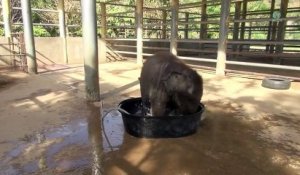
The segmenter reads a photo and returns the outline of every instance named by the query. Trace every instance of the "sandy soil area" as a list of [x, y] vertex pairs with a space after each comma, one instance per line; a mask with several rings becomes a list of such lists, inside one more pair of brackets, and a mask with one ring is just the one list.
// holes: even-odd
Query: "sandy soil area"
[[100, 79], [101, 103], [89, 103], [85, 102], [84, 85], [84, 74], [82, 66], [74, 65], [52, 65], [39, 70], [40, 74], [31, 76], [24, 73], [5, 69], [0, 69], [0, 174], [90, 174], [100, 168], [108, 175], [133, 174], [172, 174], [176, 175], [199, 174], [285, 174], [289, 175], [300, 174], [300, 112], [299, 108], [300, 96], [300, 82], [293, 82], [290, 90], [274, 90], [261, 87], [261, 80], [256, 77], [246, 77], [235, 74], [225, 77], [216, 77], [213, 72], [205, 70], [197, 70], [204, 78], [204, 90], [203, 102], [206, 106], [205, 117], [196, 134], [186, 137], [174, 139], [142, 139], [131, 136], [126, 133], [119, 113], [115, 111], [110, 112], [103, 122], [105, 130], [113, 149], [109, 145], [103, 134], [103, 129], [100, 123], [101, 113], [106, 114], [111, 108], [116, 108], [120, 101], [127, 98], [140, 96], [138, 80], [140, 69], [133, 61], [106, 63], [100, 65]]

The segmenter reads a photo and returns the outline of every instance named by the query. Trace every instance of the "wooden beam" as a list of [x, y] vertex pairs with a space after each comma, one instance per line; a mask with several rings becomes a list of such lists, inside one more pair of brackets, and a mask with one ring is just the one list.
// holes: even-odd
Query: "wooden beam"
[[[241, 7], [241, 1], [237, 1], [239, 2], [235, 2], [235, 11], [234, 18], [235, 20], [240, 19]], [[238, 40], [239, 38], [239, 27], [240, 23], [236, 22], [235, 24], [234, 22], [233, 33], [233, 40]], [[237, 50], [237, 46], [239, 45], [233, 45], [233, 51], [236, 51]]]
[[[286, 21], [280, 21], [278, 25], [277, 40], [278, 41], [283, 41], [285, 37], [285, 31]], [[281, 0], [280, 15], [281, 18], [285, 18], [287, 13], [288, 4], [289, 0]], [[279, 44], [281, 45], [276, 45], [276, 53], [282, 53], [283, 51], [283, 45]], [[278, 58], [274, 59], [274, 63], [277, 64], [281, 64], [281, 60], [279, 56]]]
[[207, 39], [207, 24], [209, 24], [205, 22], [207, 22], [207, 0], [202, 0], [202, 4], [203, 4], [201, 7], [201, 23], [200, 30], [201, 28], [200, 33], [200, 38], [201, 40], [206, 39]]
[[[248, 0], [243, 0], [243, 4], [241, 5], [243, 5], [242, 10], [242, 19], [244, 19], [245, 21], [247, 14], [247, 6]], [[245, 34], [245, 22], [242, 22], [241, 24], [240, 39], [240, 40], [244, 40]], [[243, 45], [240, 45], [239, 50], [242, 51], [243, 49]]]
[[185, 22], [186, 22], [184, 30], [184, 39], [188, 39], [189, 27], [188, 23], [189, 21], [189, 14], [187, 11], [185, 14]]
[[[272, 21], [269, 21], [268, 31], [267, 38], [268, 41], [271, 40], [272, 29], [273, 23]], [[270, 14], [270, 18], [274, 17], [273, 16], [275, 5], [275, 0], [272, 0], [271, 3]], [[266, 45], [266, 51], [269, 52], [270, 50], [270, 45]]]

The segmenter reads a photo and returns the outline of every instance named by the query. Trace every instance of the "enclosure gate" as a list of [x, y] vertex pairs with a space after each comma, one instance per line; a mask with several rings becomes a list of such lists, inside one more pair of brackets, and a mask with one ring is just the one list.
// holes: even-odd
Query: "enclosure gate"
[[17, 69], [21, 70], [25, 72], [27, 72], [27, 64], [25, 47], [24, 38], [24, 34], [22, 33], [14, 33], [16, 34], [12, 34], [11, 41], [11, 51], [13, 63], [13, 67]]
[[25, 52], [24, 36], [23, 33], [14, 33], [7, 39], [7, 43], [3, 43], [1, 44], [2, 46], [6, 51], [4, 54], [0, 54], [0, 56], [9, 58], [7, 64], [11, 66], [15, 69], [21, 70], [25, 72], [27, 72], [27, 64]]

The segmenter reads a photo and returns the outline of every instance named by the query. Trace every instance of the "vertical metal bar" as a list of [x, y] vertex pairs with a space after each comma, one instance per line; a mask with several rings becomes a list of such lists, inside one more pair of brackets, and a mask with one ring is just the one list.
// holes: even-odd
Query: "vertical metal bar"
[[[277, 41], [283, 41], [285, 37], [286, 20], [282, 20], [284, 21], [280, 21], [278, 24]], [[287, 11], [288, 5], [289, 0], [281, 0], [280, 13], [280, 18], [286, 18]], [[276, 53], [282, 53], [283, 51], [283, 44], [280, 44], [276, 45]], [[281, 64], [281, 59], [280, 57], [276, 57], [273, 62], [276, 64]]]
[[[107, 29], [106, 12], [106, 4], [101, 2], [100, 4], [101, 16], [101, 28], [100, 32], [101, 36], [100, 41], [101, 42], [100, 45], [100, 62], [105, 62], [107, 54], [106, 56], [106, 41]], [[125, 35], [126, 37], [126, 34]]]
[[11, 15], [10, 0], [2, 0], [2, 4], [3, 20], [4, 24], [5, 36], [6, 37], [10, 38], [11, 36]]
[[[189, 25], [187, 24], [185, 24], [184, 34], [184, 38], [187, 39], [188, 39]], [[188, 23], [189, 21], [189, 14], [187, 11], [185, 14], [185, 22]]]
[[137, 43], [136, 41], [137, 47], [137, 63], [138, 65], [142, 65], [143, 63], [143, 55], [142, 57], [143, 51], [143, 40], [142, 42], [143, 36], [143, 0], [136, 0], [136, 25]]
[[[242, 16], [242, 19], [246, 19], [247, 13], [247, 6], [248, 0], [243, 0]], [[245, 36], [245, 22], [242, 22], [241, 24], [240, 39], [240, 40], [244, 40]], [[243, 46], [242, 44], [239, 46], [239, 50], [241, 51], [243, 50]]]
[[[268, 31], [267, 38], [268, 41], [271, 40], [272, 26], [273, 25], [272, 21], [269, 21]], [[275, 0], [272, 0], [271, 3], [270, 14], [270, 18], [274, 17], [273, 16], [275, 5]], [[269, 51], [270, 49], [270, 45], [266, 45], [266, 51]]]
[[[239, 2], [235, 2], [235, 8], [234, 19], [238, 20], [239, 18], [240, 20], [241, 6], [241, 1], [237, 1]], [[238, 40], [239, 36], [239, 22], [235, 22], [234, 24], [233, 35], [233, 40], [236, 40], [234, 41]], [[231, 47], [233, 47], [233, 51], [236, 51], [237, 50], [237, 46], [239, 46], [235, 44]]]
[[162, 18], [163, 16], [162, 23], [163, 21], [162, 32], [162, 38], [165, 39], [166, 39], [166, 29], [167, 19], [166, 21], [167, 17], [167, 12], [168, 11], [164, 10], [162, 12]]
[[59, 18], [59, 23], [60, 37], [62, 38], [63, 44], [63, 49], [64, 61], [67, 65], [68, 61], [68, 57], [67, 46], [66, 33], [65, 18], [64, 1], [65, 0], [58, 0], [58, 4]]
[[170, 52], [175, 55], [177, 55], [177, 46], [178, 30], [178, 14], [179, 4], [179, 0], [171, 0], [171, 29]]
[[218, 50], [217, 57], [216, 74], [224, 76], [225, 75], [226, 59], [227, 40], [228, 28], [228, 22], [230, 11], [230, 0], [223, 0], [221, 3], [221, 10], [220, 29], [219, 35]]
[[96, 10], [96, 1], [94, 0], [81, 0], [82, 14], [82, 26], [83, 36], [84, 64], [86, 91], [86, 97], [88, 101], [99, 101], [100, 99], [99, 85], [98, 62], [98, 50], [97, 33]]
[[31, 1], [29, 0], [21, 0], [22, 10], [23, 24], [24, 32], [24, 36], [26, 52], [27, 61], [28, 69], [28, 73], [33, 74], [37, 74], [37, 64], [35, 50], [35, 45], [33, 33], [32, 19], [31, 12]]

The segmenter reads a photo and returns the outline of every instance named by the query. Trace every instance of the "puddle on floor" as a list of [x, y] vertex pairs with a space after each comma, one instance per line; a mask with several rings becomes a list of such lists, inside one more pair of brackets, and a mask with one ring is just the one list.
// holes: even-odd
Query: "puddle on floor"
[[267, 174], [280, 175], [284, 174], [289, 175], [299, 174], [300, 164], [298, 155], [286, 152], [275, 144], [264, 141], [257, 137], [257, 133], [261, 132], [261, 127], [259, 122], [253, 123], [241, 120], [236, 116], [241, 115], [240, 109], [229, 104], [209, 101], [205, 103], [207, 109], [204, 115], [206, 118], [198, 129], [197, 133], [191, 136], [173, 139], [146, 139], [133, 137], [124, 132], [123, 123], [120, 114], [116, 111], [112, 111], [104, 118], [104, 128], [112, 148], [109, 145], [101, 131], [103, 129], [101, 125], [99, 108], [91, 107], [85, 119], [81, 119], [75, 120], [59, 128], [53, 128], [44, 132], [26, 136], [21, 140], [14, 142], [15, 148], [8, 152], [2, 159], [0, 165], [0, 174], [88, 174], [93, 174], [98, 171], [104, 171], [106, 175], [145, 174], [166, 175], [164, 174], [181, 175], [189, 175], [200, 174], [213, 175], [226, 174], [230, 175], [239, 174], [250, 175], [254, 174], [259, 175]]
[[[78, 119], [60, 127], [51, 129], [40, 133], [35, 133], [29, 136], [27, 135], [19, 141], [12, 143], [17, 146], [7, 153], [2, 159], [0, 167], [1, 173], [8, 174], [28, 174], [40, 172], [46, 169], [51, 169], [56, 172], [65, 172], [76, 169], [80, 167], [86, 168], [88, 169], [92, 160], [92, 144], [100, 144], [99, 149], [104, 150], [104, 154], [112, 150], [117, 150], [123, 142], [124, 130], [121, 115], [118, 111], [110, 111], [104, 119], [105, 132], [112, 147], [112, 149], [109, 145], [102, 132], [102, 136], [101, 137], [100, 112], [95, 116], [90, 116], [85, 119]], [[98, 143], [94, 143], [93, 141], [95, 137], [99, 137]]]

